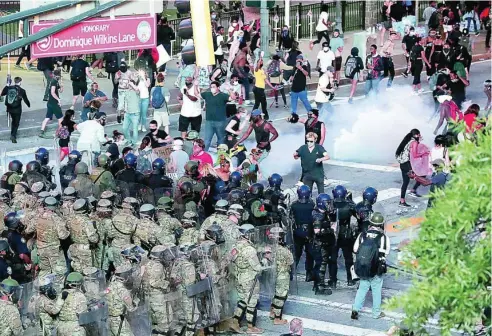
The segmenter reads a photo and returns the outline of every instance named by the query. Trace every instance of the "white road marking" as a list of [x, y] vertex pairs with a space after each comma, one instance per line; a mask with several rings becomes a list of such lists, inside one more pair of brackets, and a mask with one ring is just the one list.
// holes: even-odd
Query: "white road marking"
[[[283, 314], [282, 317], [290, 322], [293, 318], [298, 318], [302, 320], [304, 329], [316, 330], [316, 331], [332, 333], [341, 335], [362, 336], [382, 336], [386, 333], [377, 330], [367, 329], [345, 325], [316, 320], [302, 317], [287, 315]], [[267, 317], [269, 316], [269, 312], [259, 310], [258, 315]]]
[[332, 179], [325, 179], [324, 181], [324, 185], [326, 186], [330, 186], [343, 185], [351, 183], [348, 181]]
[[397, 167], [378, 165], [360, 163], [354, 162], [350, 162], [334, 160], [327, 160], [329, 161], [324, 161], [325, 164], [337, 166], [347, 167], [352, 168], [365, 169], [386, 172], [397, 172], [401, 170]]
[[[400, 195], [401, 190], [398, 188], [388, 188], [390, 189], [385, 189], [381, 191], [378, 191], [378, 195], [377, 202], [381, 202], [382, 201], [387, 200]], [[358, 196], [353, 199], [353, 200], [356, 204], [362, 201], [362, 197]]]

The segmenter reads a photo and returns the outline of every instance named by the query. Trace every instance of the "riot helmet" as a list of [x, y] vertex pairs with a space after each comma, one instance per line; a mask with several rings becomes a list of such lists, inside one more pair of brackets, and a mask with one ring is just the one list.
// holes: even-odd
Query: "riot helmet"
[[41, 192], [45, 190], [45, 186], [43, 182], [37, 182], [33, 183], [30, 189], [31, 193], [35, 194], [39, 194]]
[[159, 210], [163, 210], [166, 212], [171, 212], [173, 209], [174, 200], [171, 198], [167, 196], [166, 196], [159, 198], [157, 206], [158, 211]]
[[245, 198], [245, 191], [241, 189], [235, 189], [230, 191], [228, 196], [227, 199], [231, 207], [232, 204], [244, 204]]
[[99, 200], [96, 207], [96, 211], [99, 216], [100, 217], [107, 218], [111, 216], [112, 212], [112, 204], [110, 200], [106, 199], [103, 199]]
[[73, 209], [76, 213], [83, 214], [87, 214], [89, 211], [89, 204], [87, 200], [85, 199], [77, 199], [73, 204]]
[[51, 210], [55, 210], [58, 204], [58, 202], [56, 199], [56, 198], [50, 196], [50, 197], [45, 198], [43, 202], [44, 207]]
[[49, 151], [45, 148], [40, 147], [35, 153], [35, 160], [39, 162], [42, 165], [47, 165], [49, 162]]
[[243, 175], [239, 172], [237, 171], [230, 173], [229, 182], [229, 186], [233, 188], [237, 188], [241, 186], [242, 176]]
[[89, 172], [87, 164], [84, 162], [79, 162], [75, 165], [75, 169], [74, 171], [76, 175], [83, 174], [89, 174]]
[[152, 163], [152, 168], [154, 172], [158, 172], [159, 174], [164, 175], [165, 173], [165, 161], [161, 158], [156, 158]]
[[54, 190], [49, 191], [49, 196], [54, 197], [59, 202], [61, 201], [62, 195], [59, 190], [54, 189]]
[[14, 160], [10, 162], [8, 166], [8, 170], [12, 172], [16, 172], [20, 174], [22, 173], [23, 164], [18, 160]]
[[191, 160], [187, 162], [184, 167], [185, 171], [185, 174], [193, 178], [198, 178], [199, 174], [199, 165], [197, 161]]
[[130, 244], [123, 247], [120, 253], [122, 257], [131, 262], [132, 263], [137, 263], [137, 264], [141, 262], [143, 257], [147, 254], [145, 250], [143, 250], [140, 246], [132, 244]]
[[378, 192], [375, 188], [371, 187], [367, 187], [363, 192], [362, 196], [363, 200], [368, 202], [369, 204], [373, 205], [377, 200]]
[[69, 289], [70, 288], [77, 288], [81, 286], [83, 282], [83, 276], [81, 273], [77, 272], [73, 272], [69, 273], [65, 280], [65, 288]]
[[81, 161], [82, 157], [82, 155], [79, 151], [75, 150], [73, 150], [69, 153], [68, 158], [69, 161], [77, 163]]
[[26, 166], [26, 172], [35, 172], [40, 173], [41, 171], [41, 164], [37, 161], [30, 161]]
[[139, 212], [141, 218], [148, 218], [152, 220], [154, 219], [155, 211], [155, 207], [151, 204], [147, 204], [144, 204], [140, 207]]
[[133, 210], [131, 211], [135, 212], [139, 204], [138, 200], [136, 198], [130, 197], [126, 197], [125, 199], [124, 197], [121, 207], [123, 208]]
[[162, 259], [162, 255], [167, 246], [163, 245], [155, 245], [151, 250], [149, 254], [149, 258], [151, 259], [160, 260]]
[[24, 215], [23, 211], [18, 211], [16, 212], [11, 212], [7, 213], [4, 217], [4, 225], [10, 230], [22, 230], [23, 224], [22, 226], [21, 219], [22, 219]]
[[207, 227], [206, 233], [205, 235], [206, 239], [213, 241], [218, 245], [219, 245], [225, 242], [223, 230], [217, 223], [213, 223], [208, 229]]
[[124, 162], [127, 168], [133, 168], [135, 169], [137, 165], [137, 157], [133, 153], [129, 153], [124, 156]]
[[268, 233], [268, 235], [269, 239], [278, 241], [280, 244], [284, 244], [285, 242], [285, 231], [280, 227], [272, 227]]
[[0, 240], [0, 252], [6, 252], [6, 253], [10, 251], [10, 247], [8, 241], [6, 240]]
[[195, 212], [191, 211], [186, 211], [183, 215], [182, 220], [181, 220], [183, 228], [189, 228], [196, 227], [198, 222], [198, 216]]
[[105, 154], [100, 154], [97, 159], [97, 165], [100, 167], [105, 169], [108, 168], [109, 164], [109, 159], [107, 155]]
[[71, 187], [68, 187], [63, 190], [63, 192], [62, 199], [67, 201], [71, 200], [75, 200], [77, 197], [77, 192], [75, 188]]
[[43, 202], [45, 198], [52, 196], [50, 192], [45, 191], [41, 191], [41, 192], [37, 194], [37, 197], [40, 202]]
[[374, 212], [370, 218], [369, 221], [370, 222], [372, 226], [383, 227], [384, 227], [385, 220], [383, 215], [379, 212]]
[[307, 203], [308, 201], [311, 197], [311, 190], [309, 186], [305, 185], [301, 185], [297, 190], [298, 199], [300, 203]]
[[241, 222], [244, 213], [244, 209], [242, 205], [238, 204], [232, 204], [229, 208], [227, 212], [227, 215], [231, 216], [231, 215], [236, 217], [240, 223], [240, 220]]
[[56, 289], [53, 286], [53, 280], [51, 276], [44, 276], [46, 277], [39, 278], [38, 281], [39, 288], [39, 292], [47, 297], [51, 300], [52, 300], [56, 299], [57, 295]]
[[239, 230], [241, 234], [241, 236], [250, 241], [253, 242], [255, 233], [255, 229], [253, 225], [249, 224], [244, 224], [239, 227]]
[[224, 181], [219, 179], [215, 184], [214, 187], [214, 193], [215, 197], [217, 197], [223, 193], [226, 188], [226, 185]]
[[110, 201], [112, 203], [114, 202], [116, 194], [112, 191], [110, 190], [106, 190], [100, 194], [100, 199], [106, 199]]
[[188, 181], [185, 181], [179, 184], [179, 190], [182, 196], [191, 196], [193, 193], [193, 187], [192, 183]]
[[253, 183], [249, 188], [249, 193], [254, 196], [259, 197], [263, 197], [264, 187], [261, 183]]
[[217, 213], [221, 213], [223, 214], [227, 213], [228, 208], [229, 204], [227, 200], [221, 200], [217, 201], [214, 208]]
[[276, 173], [273, 173], [268, 179], [269, 186], [272, 188], [279, 189], [280, 189], [283, 180], [282, 176]]
[[89, 195], [86, 199], [89, 205], [89, 210], [90, 210], [94, 209], [97, 205], [98, 200], [92, 195]]
[[332, 193], [333, 197], [335, 200], [340, 199], [344, 200], [346, 198], [347, 194], [348, 193], [346, 188], [345, 187], [341, 185], [337, 185], [334, 189], [333, 187]]
[[332, 200], [330, 196], [329, 195], [325, 193], [322, 193], [318, 195], [316, 199], [316, 206], [320, 211], [324, 212], [329, 211], [332, 207], [332, 203], [331, 205]]
[[114, 277], [124, 283], [126, 287], [127, 287], [131, 286], [133, 277], [133, 268], [131, 265], [127, 264], [120, 264], [122, 265], [116, 267], [114, 275]]
[[0, 284], [0, 292], [4, 295], [8, 296], [10, 301], [17, 304], [19, 297], [16, 295], [20, 287], [19, 283], [16, 280], [9, 278], [3, 280]]

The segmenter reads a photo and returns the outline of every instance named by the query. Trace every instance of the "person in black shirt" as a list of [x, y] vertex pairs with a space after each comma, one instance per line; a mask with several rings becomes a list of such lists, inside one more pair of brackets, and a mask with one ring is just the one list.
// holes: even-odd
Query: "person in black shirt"
[[[286, 55], [284, 60], [285, 60], [286, 65], [291, 66], [295, 68], [296, 66], [296, 62], [298, 54], [299, 55], [303, 53], [299, 50], [299, 45], [297, 41], [292, 41], [292, 46], [290, 50]], [[296, 69], [292, 70], [286, 70], [283, 72], [283, 76], [284, 80], [288, 81], [291, 77], [295, 70]]]
[[459, 76], [455, 71], [451, 71], [450, 76], [450, 80], [442, 87], [450, 90], [451, 92], [452, 99], [458, 106], [461, 110], [463, 101], [465, 101], [466, 97], [466, 88], [469, 84], [468, 80], [464, 78]]
[[402, 41], [402, 49], [403, 49], [407, 64], [407, 68], [403, 73], [402, 75], [406, 78], [408, 76], [408, 72], [410, 68], [410, 53], [413, 47], [416, 43], [417, 41], [417, 37], [415, 34], [415, 28], [411, 27], [408, 32], [403, 38]]
[[151, 141], [151, 145], [153, 149], [161, 147], [167, 144], [166, 141], [169, 143], [171, 140], [170, 136], [163, 130], [159, 129], [157, 121], [153, 120], [152, 120], [149, 125], [149, 133], [146, 134], [146, 137], [149, 137]]
[[[168, 23], [167, 17], [163, 17], [160, 21], [157, 27], [157, 43], [158, 45], [162, 44], [164, 48], [169, 55], [171, 55], [171, 40], [175, 40], [175, 33]], [[166, 68], [166, 64], [164, 64], [159, 68], [159, 72], [164, 72]]]
[[125, 165], [124, 169], [119, 171], [115, 176], [115, 180], [124, 182], [129, 183], [135, 183], [144, 184], [145, 176], [140, 172], [136, 170], [137, 162], [137, 156], [132, 153], [129, 153], [122, 157]]
[[[257, 143], [257, 147], [263, 151], [262, 155], [259, 161], [264, 160], [268, 155], [271, 148], [271, 142], [277, 139], [278, 133], [274, 126], [269, 122], [263, 119], [261, 115], [261, 111], [257, 109], [252, 111], [251, 116], [251, 121], [250, 125], [247, 130], [240, 139], [239, 139], [234, 147], [239, 146], [242, 142], [246, 140], [253, 131], [255, 131], [255, 138]], [[273, 136], [270, 139], [270, 134]]]
[[279, 39], [278, 50], [282, 50], [282, 46], [283, 48], [284, 49], [291, 49], [292, 47], [293, 39], [290, 35], [289, 29], [288, 26], [284, 26], [281, 31], [279, 35]]
[[[305, 135], [311, 132], [315, 133], [317, 135], [316, 144], [322, 145], [324, 144], [325, 136], [326, 131], [324, 123], [318, 119], [319, 115], [319, 109], [312, 109], [308, 113], [306, 118], [299, 118], [297, 122], [304, 124], [305, 131]], [[291, 116], [286, 119], [290, 122], [295, 123], [296, 118]]]
[[411, 72], [414, 78], [412, 83], [414, 92], [417, 93], [422, 93], [423, 91], [421, 87], [421, 74], [423, 69], [425, 57], [425, 53], [424, 49], [425, 39], [421, 39], [418, 43], [415, 44], [411, 50], [410, 54], [411, 68]]
[[70, 109], [73, 110], [79, 96], [83, 99], [87, 91], [87, 76], [95, 83], [95, 80], [90, 73], [90, 66], [88, 62], [83, 59], [84, 55], [79, 55], [77, 59], [71, 63], [72, 70], [71, 71], [70, 78], [72, 82], [73, 97], [72, 101], [72, 105]]
[[163, 187], [169, 190], [173, 190], [173, 180], [165, 175], [166, 174], [165, 167], [165, 163], [163, 159], [159, 158], [154, 160], [152, 164], [152, 171], [145, 179], [145, 184], [150, 188], [155, 191], [160, 188], [158, 195], [164, 194]]
[[292, 114], [297, 114], [297, 105], [298, 99], [300, 99], [308, 113], [311, 109], [311, 105], [307, 97], [306, 82], [309, 75], [309, 66], [307, 61], [304, 61], [304, 58], [302, 54], [299, 54], [296, 58], [296, 68], [292, 77], [291, 78], [292, 82], [291, 91], [291, 108]]
[[55, 65], [56, 59], [52, 57], [46, 57], [44, 58], [39, 58], [38, 61], [37, 66], [37, 70], [42, 71], [45, 78], [46, 86], [43, 101], [48, 101], [51, 85], [51, 81], [53, 77], [54, 63]]
[[[22, 77], [14, 77], [14, 85], [6, 86], [3, 89], [0, 96], [7, 96], [5, 100], [6, 110], [10, 116], [11, 120], [11, 140], [13, 143], [17, 143], [16, 138], [17, 132], [20, 122], [22, 111], [22, 100], [30, 108], [30, 102], [27, 97], [26, 92], [22, 87], [21, 89]], [[11, 99], [8, 98], [10, 94]]]
[[453, 68], [455, 61], [455, 56], [454, 52], [451, 48], [450, 44], [448, 42], [444, 43], [442, 52], [436, 60], [437, 62], [437, 70], [440, 70], [445, 68], [449, 69], [453, 69]]
[[[72, 109], [66, 111], [64, 116], [60, 124], [56, 134], [57, 134], [60, 150], [60, 157], [59, 161], [62, 162], [65, 157], [69, 155], [70, 147], [69, 149], [70, 138], [71, 134], [77, 129], [77, 124], [73, 121], [75, 113]], [[66, 135], [68, 131], [68, 136]]]

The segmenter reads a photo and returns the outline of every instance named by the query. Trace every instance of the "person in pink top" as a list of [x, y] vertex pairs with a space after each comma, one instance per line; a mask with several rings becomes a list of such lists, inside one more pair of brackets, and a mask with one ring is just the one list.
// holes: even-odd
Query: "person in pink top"
[[[414, 136], [414, 141], [411, 142], [410, 147], [410, 161], [412, 169], [416, 176], [425, 177], [431, 174], [431, 171], [429, 161], [430, 151], [428, 147], [420, 142], [424, 139], [421, 134], [416, 135], [418, 136]], [[417, 189], [421, 184], [419, 180], [415, 180], [415, 184], [408, 194], [409, 196], [418, 197], [422, 197], [417, 193]]]
[[201, 170], [204, 164], [210, 164], [213, 168], [213, 161], [212, 156], [208, 153], [204, 151], [205, 145], [203, 140], [202, 139], [198, 139], [194, 141], [192, 154], [189, 159], [195, 161], [199, 162], [199, 170]]

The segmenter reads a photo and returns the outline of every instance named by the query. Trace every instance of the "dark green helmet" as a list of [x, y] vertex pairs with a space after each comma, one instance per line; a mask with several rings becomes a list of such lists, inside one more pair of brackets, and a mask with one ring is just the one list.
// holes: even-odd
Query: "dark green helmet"
[[19, 284], [16, 280], [9, 278], [7, 278], [2, 281], [0, 285], [0, 291], [3, 293], [8, 294], [12, 294], [19, 288]]
[[81, 273], [77, 272], [71, 272], [67, 277], [65, 283], [66, 281], [66, 285], [73, 286], [79, 286], [82, 284], [83, 280], [83, 276]]
[[379, 212], [374, 212], [376, 213], [373, 213], [369, 221], [370, 221], [371, 224], [375, 226], [384, 226], [385, 220], [383, 215]]
[[87, 164], [84, 162], [80, 162], [76, 164], [75, 169], [75, 174], [87, 174], [89, 173]]
[[97, 160], [97, 164], [99, 167], [106, 168], [109, 162], [109, 159], [107, 155], [106, 154], [102, 154], [98, 156]]
[[89, 209], [89, 204], [86, 199], [77, 199], [73, 204], [73, 210], [77, 213], [87, 213]]

